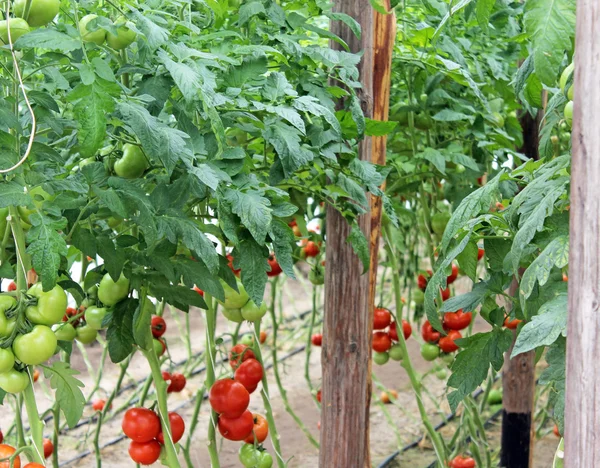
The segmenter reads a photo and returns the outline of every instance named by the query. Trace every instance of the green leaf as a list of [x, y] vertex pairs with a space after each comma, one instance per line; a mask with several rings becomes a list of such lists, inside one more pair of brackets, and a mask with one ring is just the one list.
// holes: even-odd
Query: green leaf
[[197, 99], [200, 88], [201, 80], [199, 73], [194, 69], [184, 63], [179, 63], [172, 60], [167, 53], [161, 50], [158, 54], [158, 56], [169, 72], [177, 86], [186, 100], [193, 101]]
[[14, 45], [16, 49], [34, 48], [43, 49], [48, 49], [67, 53], [81, 48], [81, 43], [79, 39], [71, 37], [54, 29], [48, 28], [47, 27], [34, 30], [22, 36], [16, 41]]
[[283, 167], [285, 176], [288, 177], [298, 169], [308, 163], [314, 158], [314, 154], [300, 146], [300, 138], [298, 130], [278, 120], [268, 125], [262, 133], [267, 142], [271, 144], [275, 149]]
[[353, 94], [350, 101], [350, 111], [357, 128], [359, 139], [362, 139], [364, 135], [366, 127], [365, 117], [364, 116], [360, 102], [357, 96]]
[[510, 251], [512, 243], [510, 239], [485, 238], [484, 243], [485, 257], [488, 261], [488, 265], [491, 271], [503, 271], [503, 261]]
[[262, 304], [263, 300], [266, 283], [268, 278], [266, 273], [269, 269], [267, 258], [268, 254], [268, 250], [257, 243], [252, 239], [245, 239], [234, 250], [233, 256], [237, 260], [237, 264], [241, 270], [241, 279], [244, 287], [252, 300], [258, 305]]
[[433, 148], [426, 148], [424, 151], [415, 155], [416, 158], [424, 159], [430, 162], [443, 174], [445, 174], [445, 170], [446, 166], [445, 163], [445, 159], [441, 152]]
[[336, 12], [326, 12], [325, 14], [330, 18], [334, 20], [339, 20], [346, 24], [359, 40], [361, 37], [361, 25], [351, 16], [344, 13]]
[[12, 181], [7, 182], [0, 182], [0, 208], [3, 208], [11, 206], [30, 206], [32, 203], [32, 197], [24, 191], [24, 187], [16, 182]]
[[82, 391], [84, 384], [73, 376], [81, 374], [70, 367], [68, 363], [61, 361], [54, 361], [51, 367], [43, 365], [44, 376], [49, 380], [50, 387], [55, 391], [55, 397], [56, 401], [64, 415], [69, 427], [74, 428], [80, 420], [82, 416], [86, 401]]
[[398, 122], [390, 121], [381, 121], [369, 119], [367, 117], [366, 121], [365, 136], [383, 136], [387, 135], [393, 131], [397, 127]]
[[446, 122], [454, 122], [464, 120], [472, 120], [472, 117], [468, 115], [448, 109], [443, 109], [434, 115], [432, 118], [437, 121]]
[[474, 282], [475, 282], [477, 278], [478, 252], [478, 247], [476, 241], [470, 241], [465, 247], [465, 248], [456, 258], [461, 268], [468, 277]]
[[272, 219], [272, 212], [270, 201], [259, 193], [253, 191], [243, 192], [239, 190], [229, 189], [225, 193], [225, 198], [230, 205], [232, 212], [236, 214], [241, 218], [242, 222], [250, 232], [254, 238], [260, 245], [264, 244], [266, 235], [270, 227]]
[[51, 289], [55, 286], [57, 279], [57, 272], [59, 271], [61, 263], [61, 257], [66, 257], [68, 252], [66, 243], [63, 237], [57, 232], [66, 228], [67, 224], [65, 219], [56, 221], [44, 215], [40, 215], [36, 213], [29, 216], [33, 226], [29, 231], [27, 235], [28, 246], [27, 253], [31, 255], [34, 267], [40, 276], [45, 292]]
[[351, 227], [351, 230], [347, 240], [351, 245], [354, 251], [358, 256], [363, 266], [363, 274], [369, 270], [370, 262], [370, 246], [369, 242], [360, 228], [356, 222], [354, 222]]
[[115, 305], [111, 314], [106, 336], [107, 338], [109, 355], [113, 363], [119, 363], [129, 356], [133, 352], [135, 343], [133, 333], [133, 318], [137, 308], [138, 300], [131, 298], [126, 298]]
[[[141, 348], [147, 350], [151, 349], [152, 345], [151, 333], [149, 331], [151, 327], [152, 314], [144, 307], [142, 307], [142, 300], [138, 300], [136, 309], [133, 318], [133, 335], [135, 343]], [[143, 300], [150, 302], [150, 301], [147, 297]]]
[[476, 17], [479, 25], [486, 33], [489, 28], [489, 23], [490, 15], [494, 7], [496, 0], [477, 0], [476, 9]]
[[477, 306], [484, 300], [488, 290], [488, 283], [483, 281], [476, 284], [470, 292], [452, 297], [443, 303], [440, 311], [441, 313], [448, 312], [454, 312], [461, 309], [465, 312], [474, 311]]
[[498, 327], [487, 333], [478, 333], [469, 337], [456, 341], [463, 349], [457, 355], [451, 367], [452, 374], [448, 381], [448, 386], [457, 389], [448, 395], [448, 399], [452, 413], [456, 410], [459, 403], [476, 389], [488, 376], [490, 365], [496, 372], [500, 370], [504, 362], [504, 353], [509, 349], [512, 342], [512, 331]]
[[539, 310], [537, 315], [533, 316], [531, 320], [524, 325], [518, 336], [510, 358], [531, 350], [541, 346], [548, 346], [555, 342], [560, 335], [566, 336], [567, 326], [567, 314], [568, 296], [565, 294], [559, 294], [551, 300], [543, 305]]
[[525, 28], [530, 37], [532, 42], [534, 66], [537, 75], [543, 83], [549, 86], [555, 86], [557, 77], [565, 52], [571, 50], [575, 27], [575, 16], [576, 6], [573, 0], [530, 0], [526, 2], [525, 23]]
[[274, 219], [271, 224], [269, 234], [273, 242], [274, 253], [279, 264], [286, 275], [291, 278], [295, 278], [293, 267], [294, 263], [293, 254], [296, 239], [292, 229], [283, 221], [278, 219]]
[[119, 278], [123, 268], [125, 260], [125, 258], [122, 251], [118, 251], [115, 247], [113, 240], [105, 236], [100, 236], [95, 240], [97, 241], [98, 253], [104, 261], [104, 268], [115, 281]]
[[179, 285], [174, 285], [162, 283], [158, 284], [155, 283], [151, 285], [150, 291], [153, 297], [155, 297], [159, 300], [163, 300], [179, 310], [186, 312], [188, 312], [191, 306], [199, 307], [206, 310], [208, 307], [201, 295], [189, 288]]
[[565, 400], [566, 378], [566, 340], [559, 337], [555, 343], [549, 347], [546, 357], [548, 367], [541, 372], [539, 379], [540, 385], [549, 385], [552, 391], [549, 392], [549, 404], [554, 406], [554, 417], [557, 422], [560, 433], [564, 435], [564, 414]]
[[190, 287], [197, 286], [202, 290], [221, 301], [225, 301], [224, 290], [218, 278], [210, 273], [202, 262], [198, 262], [188, 258], [182, 257], [178, 257], [176, 265], [178, 271], [183, 278], [184, 283]]
[[391, 13], [387, 11], [386, 4], [384, 0], [369, 0], [371, 5], [378, 13], [386, 15]]
[[254, 16], [261, 14], [266, 14], [265, 8], [261, 2], [257, 1], [250, 1], [246, 2], [240, 7], [238, 21], [238, 26], [242, 27]]

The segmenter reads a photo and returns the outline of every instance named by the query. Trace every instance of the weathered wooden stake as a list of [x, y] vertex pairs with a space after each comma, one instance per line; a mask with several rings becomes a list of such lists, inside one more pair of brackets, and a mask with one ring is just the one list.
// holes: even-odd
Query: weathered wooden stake
[[[369, 411], [371, 392], [371, 348], [375, 284], [380, 227], [381, 203], [373, 199], [370, 212], [359, 219], [360, 228], [370, 241], [371, 263], [369, 274], [362, 275], [363, 267], [347, 241], [350, 229], [344, 218], [336, 211], [327, 207], [327, 258], [325, 300], [324, 336], [322, 351], [322, 399], [320, 467], [370, 467], [369, 440]], [[395, 15], [378, 15], [365, 0], [334, 0], [334, 11], [346, 13], [358, 21], [362, 29], [361, 40], [357, 39], [346, 25], [338, 21], [332, 22], [331, 30], [345, 41], [353, 52], [365, 51], [359, 66], [362, 86], [360, 96], [365, 117], [386, 121], [388, 115], [392, 48], [395, 36]], [[385, 162], [385, 138], [367, 138], [359, 144], [360, 159], [381, 164]], [[331, 42], [332, 48], [339, 48], [339, 44]]]
[[573, 150], [571, 176], [569, 302], [568, 313], [565, 425], [565, 467], [594, 467], [600, 464], [600, 370], [598, 366], [600, 355], [600, 244], [600, 132], [597, 125], [600, 120], [600, 87], [598, 81], [600, 74], [600, 3], [596, 0], [578, 0], [577, 5], [577, 19], [575, 57], [575, 94], [572, 136]]

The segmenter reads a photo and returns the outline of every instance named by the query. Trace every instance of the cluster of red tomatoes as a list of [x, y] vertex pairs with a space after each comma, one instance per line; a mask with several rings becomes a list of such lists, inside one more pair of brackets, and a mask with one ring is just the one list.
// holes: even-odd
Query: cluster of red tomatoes
[[[163, 336], [167, 329], [166, 321], [162, 317], [153, 314], [151, 321], [151, 330], [153, 338], [153, 345], [155, 353], [159, 357], [163, 355], [167, 349], [167, 345], [165, 340]], [[147, 299], [146, 304], [150, 303]]]
[[[373, 330], [374, 328], [372, 347], [375, 352], [373, 356], [374, 362], [379, 365], [387, 363], [390, 358], [399, 362], [403, 357], [403, 353], [401, 345], [397, 343], [399, 339], [396, 321], [392, 321], [392, 314], [387, 308], [377, 307], [374, 311], [374, 317]], [[405, 341], [412, 335], [412, 327], [406, 320], [402, 320], [402, 330]]]
[[245, 466], [258, 466], [267, 468], [272, 465], [272, 456], [260, 448], [254, 445], [263, 443], [268, 434], [268, 423], [262, 415], [251, 413], [248, 409], [250, 394], [254, 392], [263, 378], [264, 370], [251, 348], [241, 343], [234, 346], [229, 353], [229, 362], [234, 372], [234, 378], [226, 378], [218, 380], [214, 383], [209, 392], [209, 402], [213, 410], [219, 414], [218, 423], [218, 430], [225, 439], [247, 442], [240, 450], [240, 459]]
[[468, 327], [472, 320], [472, 312], [465, 313], [460, 309], [455, 312], [448, 312], [444, 314], [443, 323], [444, 329], [447, 332], [445, 336], [433, 328], [429, 321], [424, 321], [421, 331], [422, 338], [425, 342], [421, 348], [421, 354], [424, 359], [431, 361], [437, 358], [441, 352], [447, 353], [451, 353], [459, 349], [460, 347], [454, 342], [462, 337], [460, 331]]
[[[123, 432], [131, 441], [129, 449], [129, 455], [133, 461], [142, 465], [149, 465], [155, 462], [159, 459], [161, 452], [161, 446], [165, 444], [163, 430], [159, 416], [155, 411], [145, 408], [131, 408], [125, 414], [123, 418], [122, 425]], [[185, 431], [185, 424], [183, 419], [177, 412], [170, 412], [168, 416], [172, 440], [175, 444], [182, 438]]]
[[[0, 460], [7, 460], [15, 454], [16, 450], [12, 445], [3, 444], [3, 435], [0, 431]], [[50, 439], [45, 438], [43, 441], [43, 450], [44, 458], [47, 459], [54, 453], [54, 445]], [[12, 464], [8, 461], [0, 462], [0, 467], [6, 467], [21, 468], [21, 462], [20, 457], [18, 454], [13, 460]], [[25, 464], [23, 468], [44, 468], [44, 465], [34, 462]]]

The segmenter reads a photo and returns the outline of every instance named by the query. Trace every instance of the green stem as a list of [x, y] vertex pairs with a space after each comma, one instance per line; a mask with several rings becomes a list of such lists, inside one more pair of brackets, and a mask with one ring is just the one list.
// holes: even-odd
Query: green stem
[[33, 380], [31, 374], [31, 367], [29, 370], [31, 383], [23, 392], [24, 401], [30, 426], [30, 430], [34, 446], [33, 455], [33, 461], [44, 465], [43, 433], [44, 424], [43, 423], [39, 416], [33, 386]]
[[188, 431], [188, 435], [183, 451], [184, 457], [186, 461], [188, 468], [194, 468], [190, 455], [190, 452], [193, 435], [197, 427], [198, 423], [198, 419], [206, 387], [203, 386], [197, 390], [195, 397], [195, 405], [193, 413], [190, 427]]
[[16, 397], [15, 419], [17, 431], [18, 447], [22, 447], [26, 446], [24, 428], [22, 417], [23, 395], [19, 393]]
[[[205, 292], [205, 301], [208, 307], [206, 314], [206, 320], [207, 324], [206, 331], [206, 375], [205, 388], [210, 389], [216, 380], [214, 367], [216, 352], [215, 338], [216, 326], [216, 310], [214, 307], [212, 296]], [[211, 468], [220, 468], [220, 462], [217, 447], [215, 426], [217, 423], [218, 415], [211, 407], [211, 416], [209, 421], [208, 434], [208, 448], [211, 461]]]
[[[308, 331], [306, 346], [306, 353], [305, 360], [304, 373], [305, 379], [309, 387], [312, 396], [318, 407], [320, 407], [320, 403], [318, 401], [314, 392], [314, 388], [310, 376], [310, 360], [312, 348], [312, 342], [311, 342], [316, 316], [317, 309], [316, 304], [317, 289], [316, 286], [313, 286], [312, 297], [312, 308]], [[277, 327], [273, 316], [273, 328], [275, 334]], [[274, 362], [276, 362], [275, 359], [274, 355]]]

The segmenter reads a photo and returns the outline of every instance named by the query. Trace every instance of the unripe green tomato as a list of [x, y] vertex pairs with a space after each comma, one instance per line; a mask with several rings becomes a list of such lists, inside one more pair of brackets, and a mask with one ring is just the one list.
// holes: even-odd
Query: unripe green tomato
[[503, 395], [501, 390], [497, 389], [493, 389], [488, 393], [487, 402], [489, 405], [493, 405], [502, 403]]
[[417, 305], [422, 305], [424, 302], [424, 293], [423, 291], [419, 289], [415, 289], [412, 293], [412, 299], [415, 303]]
[[562, 92], [565, 93], [565, 89], [570, 76], [574, 71], [574, 63], [570, 63], [564, 70], [559, 80], [559, 85]]
[[153, 339], [153, 347], [155, 354], [156, 352], [157, 357], [161, 357], [166, 351], [166, 344], [161, 340], [157, 339]]
[[11, 296], [4, 295], [0, 295], [0, 337], [9, 336], [8, 327], [9, 327], [8, 322], [4, 313], [16, 305], [16, 300]]
[[386, 364], [389, 360], [390, 357], [388, 352], [374, 352], [373, 355], [373, 361], [378, 365], [382, 365]]
[[57, 338], [53, 331], [48, 327], [44, 325], [35, 325], [31, 332], [22, 335], [18, 335], [13, 342], [12, 346], [15, 357], [24, 364], [29, 365], [36, 365], [44, 362], [54, 355], [57, 345]]
[[16, 326], [16, 318], [11, 318], [13, 319], [7, 319], [6, 334], [5, 336], [10, 336]]
[[[60, 5], [60, 0], [32, 0], [31, 2], [27, 20], [28, 24], [33, 27], [37, 27], [44, 26], [53, 20], [59, 11]], [[16, 17], [24, 18], [25, 8], [28, 0], [15, 0], [13, 6], [13, 11]]]
[[237, 308], [231, 308], [223, 307], [221, 310], [226, 319], [233, 322], [238, 323], [242, 323], [244, 320], [243, 315], [242, 317], [241, 309]]
[[15, 361], [14, 354], [10, 349], [4, 348], [0, 348], [0, 374], [7, 372], [13, 368]]
[[89, 344], [96, 340], [97, 335], [97, 331], [92, 328], [88, 325], [85, 325], [77, 327], [76, 332], [76, 339], [83, 344]]
[[447, 376], [447, 371], [444, 369], [439, 369], [436, 373], [436, 377], [440, 380], [445, 380]]
[[252, 346], [254, 343], [254, 338], [252, 334], [246, 333], [240, 338], [239, 343], [243, 344], [247, 346]]
[[323, 266], [317, 263], [310, 271], [308, 277], [309, 281], [314, 285], [323, 285], [325, 281], [325, 272]]
[[504, 125], [505, 121], [503, 116], [498, 112], [493, 112], [492, 114], [493, 120], [495, 125], [500, 128], [504, 127]]
[[455, 357], [455, 355], [453, 354], [442, 354], [441, 360], [449, 367], [453, 364]]
[[74, 340], [77, 336], [77, 332], [74, 326], [67, 322], [60, 324], [56, 324], [52, 326], [52, 330], [53, 330], [56, 336], [57, 340], [62, 341], [66, 341], [70, 342]]
[[107, 219], [107, 223], [111, 229], [115, 229], [119, 227], [123, 222], [124, 220], [123, 218], [113, 217], [112, 216]]
[[144, 173], [148, 166], [147, 160], [143, 153], [142, 149], [138, 146], [130, 144], [125, 144], [123, 147], [123, 156], [114, 163], [114, 171], [119, 176], [128, 179], [133, 179], [141, 177]]
[[448, 212], [438, 212], [433, 215], [431, 219], [431, 226], [434, 233], [439, 235], [443, 235], [443, 234], [451, 216]]
[[[86, 292], [89, 298], [94, 299], [96, 299], [98, 296], [98, 285], [94, 285], [89, 288], [88, 288]], [[88, 304], [85, 304], [85, 307], [89, 306], [89, 302]], [[85, 300], [84, 298], [84, 302], [88, 300], [87, 297]], [[82, 304], [83, 305], [84, 305], [83, 301]]]
[[240, 309], [243, 319], [253, 322], [259, 321], [266, 314], [267, 310], [267, 305], [264, 300], [261, 305], [257, 306], [251, 299]]
[[388, 353], [391, 359], [395, 361], [401, 361], [403, 358], [403, 352], [402, 348], [400, 344], [395, 344], [389, 349]]
[[571, 86], [570, 86], [567, 92], [567, 97], [571, 102], [574, 98], [574, 85], [573, 85]]
[[122, 300], [126, 298], [129, 292], [129, 281], [122, 273], [116, 283], [108, 273], [105, 274], [100, 283], [98, 290], [98, 297], [103, 304], [107, 306], [113, 306]]
[[414, 121], [414, 124], [417, 129], [424, 130], [428, 130], [432, 128], [433, 127], [433, 123], [429, 116], [425, 113], [422, 113], [417, 115]]
[[238, 280], [237, 285], [239, 292], [237, 292], [223, 281], [221, 279], [221, 283], [225, 292], [225, 301], [219, 301], [220, 304], [229, 309], [239, 309], [245, 305], [249, 301], [249, 297], [241, 282]]
[[421, 346], [421, 354], [423, 358], [427, 361], [432, 361], [436, 359], [439, 355], [440, 354], [440, 350], [438, 346], [434, 344], [426, 343]]
[[11, 39], [13, 44], [15, 43], [17, 39], [30, 31], [29, 25], [24, 19], [18, 18], [11, 18], [9, 21], [5, 20], [0, 21], [0, 45], [4, 45], [9, 44], [8, 31], [8, 27], [10, 26]]
[[98, 45], [102, 45], [105, 40], [106, 36], [106, 31], [100, 28], [94, 31], [90, 31], [86, 28], [88, 24], [98, 16], [94, 14], [89, 14], [80, 19], [79, 25], [79, 31], [84, 42], [92, 42]]
[[565, 120], [570, 129], [572, 127], [573, 115], [573, 108], [574, 104], [573, 101], [569, 101], [565, 106], [564, 110], [564, 114]]
[[67, 307], [67, 296], [61, 286], [57, 285], [49, 291], [44, 293], [42, 283], [36, 283], [28, 290], [28, 294], [38, 299], [37, 304], [26, 307], [26, 316], [32, 323], [46, 325], [50, 326], [61, 321]]
[[107, 44], [112, 48], [116, 50], [120, 50], [124, 49], [130, 45], [136, 38], [136, 33], [125, 26], [126, 20], [124, 17], [119, 17], [115, 22], [115, 26], [119, 27], [117, 28], [117, 35], [112, 34], [108, 31], [106, 38]]
[[102, 324], [104, 318], [108, 312], [106, 308], [88, 307], [85, 312], [85, 320], [88, 326], [89, 326], [95, 330], [101, 330], [104, 328]]
[[27, 388], [30, 382], [29, 375], [25, 372], [20, 372], [14, 369], [10, 369], [9, 371], [0, 374], [0, 388], [8, 393], [15, 394], [20, 393]]

